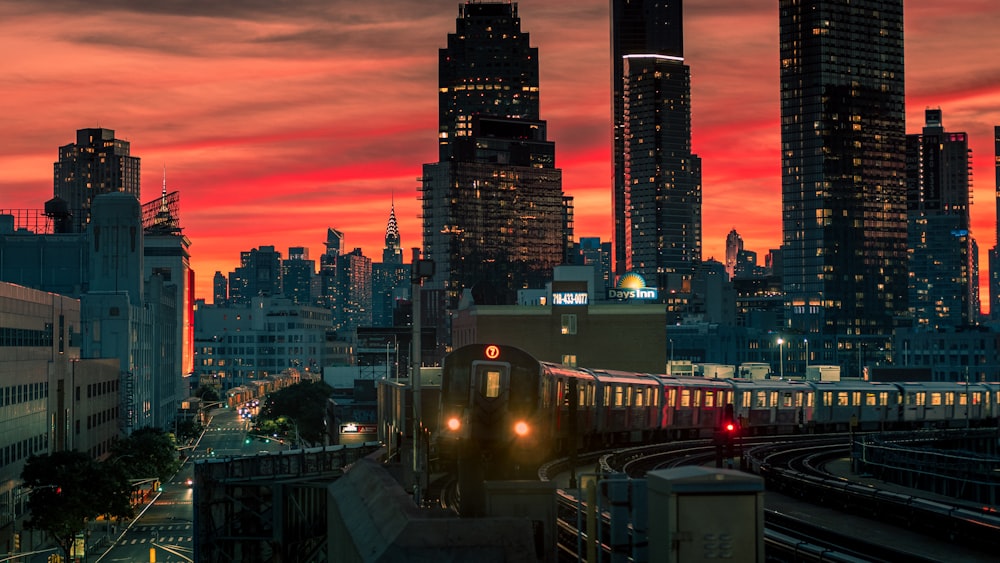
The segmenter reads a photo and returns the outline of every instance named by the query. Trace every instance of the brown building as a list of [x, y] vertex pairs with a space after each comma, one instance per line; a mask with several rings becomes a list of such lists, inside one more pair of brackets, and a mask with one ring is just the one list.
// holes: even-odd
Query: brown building
[[666, 312], [664, 304], [604, 301], [596, 304], [588, 293], [586, 282], [555, 281], [544, 306], [493, 306], [473, 305], [456, 310], [452, 323], [452, 340], [454, 348], [476, 343], [498, 343], [521, 348], [538, 359], [572, 366], [658, 373], [665, 373], [667, 360]]

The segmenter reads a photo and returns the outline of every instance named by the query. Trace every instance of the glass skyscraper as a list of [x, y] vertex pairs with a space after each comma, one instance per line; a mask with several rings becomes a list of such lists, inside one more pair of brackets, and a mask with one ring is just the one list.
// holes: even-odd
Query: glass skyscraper
[[[780, 0], [780, 68], [782, 171], [783, 278], [789, 330], [807, 335], [821, 361], [834, 362], [834, 354], [865, 359], [865, 350], [883, 348], [893, 328], [906, 313], [907, 275], [907, 230], [906, 215], [903, 0]], [[821, 350], [817, 345], [814, 333], [824, 337]]]
[[529, 46], [529, 35], [521, 31], [516, 3], [466, 3], [461, 5], [455, 33], [448, 34], [447, 47], [439, 51], [439, 162], [424, 165], [422, 181], [423, 257], [435, 263], [435, 273], [430, 288], [444, 290], [449, 308], [456, 306], [463, 290], [471, 289], [478, 303], [514, 304], [518, 288], [542, 288], [565, 254], [564, 211], [561, 171], [555, 167], [555, 145], [546, 138], [546, 122], [539, 120], [538, 49]]
[[945, 132], [941, 109], [927, 109], [925, 113], [926, 123], [921, 134], [907, 135], [907, 191], [910, 264], [908, 304], [915, 328], [934, 330], [976, 324], [978, 320], [979, 306], [976, 289], [979, 281], [973, 277], [974, 268], [973, 240], [970, 228], [970, 151], [966, 132]]
[[681, 0], [613, 0], [612, 5], [612, 48], [614, 191], [613, 202], [615, 273], [635, 272], [660, 288], [679, 289], [689, 281], [695, 266], [701, 259], [701, 161], [691, 150], [690, 68], [684, 63]]

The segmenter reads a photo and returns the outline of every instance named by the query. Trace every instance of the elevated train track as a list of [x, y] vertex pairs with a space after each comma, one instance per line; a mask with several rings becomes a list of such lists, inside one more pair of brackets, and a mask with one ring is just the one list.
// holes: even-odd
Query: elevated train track
[[[768, 490], [814, 501], [882, 522], [891, 522], [904, 530], [916, 530], [964, 548], [974, 546], [985, 554], [1000, 549], [1000, 518], [988, 510], [974, 510], [963, 504], [950, 504], [910, 494], [880, 490], [869, 485], [859, 484], [825, 470], [826, 464], [849, 455], [848, 437], [844, 435], [827, 436], [794, 436], [747, 439], [744, 444], [747, 467], [758, 470], [765, 479]], [[912, 549], [898, 549], [879, 541], [867, 540], [857, 534], [844, 534], [768, 508], [765, 512], [765, 543], [768, 562], [799, 562], [826, 561], [849, 562], [908, 561], [918, 563], [943, 560], [914, 553]], [[716, 454], [716, 445], [707, 439], [601, 453], [593, 456], [604, 471], [623, 473], [634, 479], [641, 478], [649, 470], [686, 465], [711, 463]], [[588, 532], [578, 525], [585, 520], [579, 515], [587, 511], [586, 496], [581, 489], [559, 491], [559, 551], [564, 561], [578, 561], [578, 549], [587, 543]], [[611, 519], [608, 511], [602, 509], [596, 537], [598, 548], [610, 555]], [[542, 480], [568, 470], [567, 458], [544, 465], [538, 474]]]

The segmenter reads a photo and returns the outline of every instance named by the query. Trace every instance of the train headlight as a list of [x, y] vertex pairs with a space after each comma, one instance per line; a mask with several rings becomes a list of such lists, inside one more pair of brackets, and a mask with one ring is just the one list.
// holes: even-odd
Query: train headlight
[[518, 421], [514, 426], [514, 431], [517, 436], [522, 437], [526, 436], [529, 432], [530, 428], [526, 422], [522, 421]]
[[451, 431], [457, 431], [462, 427], [461, 420], [457, 417], [452, 417], [447, 420], [447, 428]]

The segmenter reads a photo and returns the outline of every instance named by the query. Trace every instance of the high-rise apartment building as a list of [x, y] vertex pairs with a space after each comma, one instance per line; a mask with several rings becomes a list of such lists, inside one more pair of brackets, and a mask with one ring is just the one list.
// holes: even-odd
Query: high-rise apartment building
[[787, 328], [807, 336], [818, 362], [859, 356], [858, 345], [870, 349], [888, 349], [887, 339], [897, 321], [905, 315], [907, 286], [903, 8], [903, 0], [779, 0], [782, 170], [783, 283], [788, 311]]
[[282, 263], [282, 285], [284, 296], [297, 305], [314, 305], [313, 285], [316, 269], [315, 261], [309, 258], [308, 247], [289, 247], [288, 256]]
[[58, 161], [54, 163], [54, 195], [65, 202], [70, 216], [67, 226], [70, 232], [83, 232], [89, 222], [92, 201], [97, 195], [113, 192], [124, 192], [140, 198], [140, 157], [130, 156], [130, 142], [115, 138], [115, 130], [100, 128], [77, 129], [75, 143], [60, 147]]
[[975, 324], [978, 319], [978, 302], [975, 291], [973, 241], [970, 229], [971, 156], [966, 132], [945, 132], [941, 109], [926, 109], [923, 133], [907, 135], [906, 166], [909, 256], [909, 308], [915, 327], [932, 330]]
[[682, 0], [613, 0], [612, 5], [612, 49], [614, 190], [613, 203], [615, 273], [638, 272], [651, 284], [654, 279], [659, 287], [677, 289], [690, 277], [696, 264], [701, 260], [701, 161], [691, 150], [690, 69], [683, 58]]
[[546, 137], [546, 122], [539, 120], [538, 51], [529, 45], [529, 34], [522, 32], [516, 3], [467, 3], [460, 5], [456, 32], [448, 35], [448, 46], [439, 52], [439, 162], [424, 165], [422, 191], [423, 239], [424, 258], [435, 262], [435, 273], [428, 287], [444, 290], [449, 306], [456, 306], [463, 290], [471, 289], [480, 302], [515, 303], [517, 289], [542, 287], [551, 277], [552, 268], [562, 262], [565, 253], [564, 208], [560, 170], [555, 167], [555, 146]]

